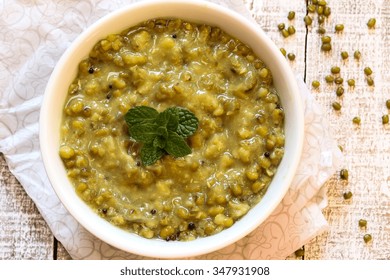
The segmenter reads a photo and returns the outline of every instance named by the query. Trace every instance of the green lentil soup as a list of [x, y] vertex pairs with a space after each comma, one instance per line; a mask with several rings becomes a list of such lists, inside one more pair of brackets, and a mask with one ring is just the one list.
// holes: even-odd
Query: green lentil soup
[[[61, 127], [61, 142], [59, 153], [77, 193], [96, 213], [114, 225], [144, 237], [186, 241], [215, 234], [231, 226], [259, 202], [264, 195], [284, 154], [284, 114], [279, 97], [273, 85], [271, 72], [249, 47], [216, 27], [188, 22], [178, 19], [154, 19], [142, 23], [117, 34], [112, 34], [99, 41], [90, 52], [88, 57], [80, 62], [77, 76], [69, 87]], [[141, 163], [139, 154], [142, 145], [131, 138], [124, 117], [128, 111], [137, 106], [149, 106], [160, 112], [173, 106], [185, 108], [193, 113], [200, 122], [195, 133], [187, 139], [192, 154], [176, 158], [167, 154], [152, 165], [146, 166]]]

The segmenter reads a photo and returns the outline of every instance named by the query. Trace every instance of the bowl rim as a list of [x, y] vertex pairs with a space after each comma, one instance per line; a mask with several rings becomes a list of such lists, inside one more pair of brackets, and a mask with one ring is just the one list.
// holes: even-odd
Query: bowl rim
[[[239, 240], [257, 228], [277, 207], [289, 189], [298, 166], [303, 146], [304, 130], [303, 104], [295, 77], [289, 65], [276, 46], [261, 28], [243, 16], [230, 9], [211, 2], [201, 0], [151, 0], [133, 3], [109, 13], [91, 25], [76, 38], [63, 54], [57, 63], [50, 77], [45, 90], [39, 118], [39, 137], [41, 153], [46, 173], [53, 188], [62, 203], [68, 211], [82, 226], [96, 237], [110, 245], [127, 252], [147, 257], [168, 258], [175, 258], [192, 257], [209, 253], [223, 248]], [[215, 13], [220, 17], [227, 18], [239, 27], [245, 27], [251, 34], [255, 34], [261, 42], [265, 42], [266, 47], [274, 60], [284, 72], [278, 73], [283, 75], [284, 79], [290, 83], [289, 87], [291, 96], [289, 102], [293, 102], [295, 110], [294, 121], [294, 140], [292, 144], [296, 149], [291, 151], [293, 158], [287, 162], [288, 173], [280, 179], [283, 185], [278, 191], [278, 196], [261, 204], [261, 210], [265, 212], [261, 219], [256, 218], [255, 206], [241, 219], [235, 222], [233, 226], [217, 234], [187, 242], [179, 241], [166, 242], [158, 239], [148, 240], [135, 234], [126, 232], [114, 226], [97, 215], [78, 197], [72, 187], [72, 193], [66, 188], [72, 185], [68, 180], [65, 187], [63, 181], [55, 180], [59, 175], [62, 179], [65, 172], [58, 169], [58, 151], [53, 162], [53, 150], [49, 147], [54, 147], [51, 130], [53, 119], [46, 117], [56, 113], [58, 109], [50, 107], [56, 99], [55, 92], [56, 86], [62, 72], [67, 70], [66, 67], [70, 58], [85, 42], [91, 39], [104, 26], [135, 12], [172, 7], [172, 5], [194, 9], [207, 9], [208, 13]], [[239, 229], [239, 225], [253, 218], [258, 220], [244, 229]], [[185, 16], [175, 16], [186, 20], [201, 21]], [[97, 41], [88, 43], [92, 46]], [[154, 18], [156, 16], [149, 16], [144, 18]], [[130, 238], [132, 242], [127, 242]], [[229, 30], [225, 30], [230, 34]]]

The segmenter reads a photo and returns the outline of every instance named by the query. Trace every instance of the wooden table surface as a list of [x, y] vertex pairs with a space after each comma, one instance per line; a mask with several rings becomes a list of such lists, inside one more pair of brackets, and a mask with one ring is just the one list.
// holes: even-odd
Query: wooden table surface
[[[390, 113], [386, 106], [386, 100], [390, 99], [390, 0], [326, 0], [327, 4], [331, 9], [331, 15], [320, 24], [321, 17], [316, 13], [309, 13], [314, 22], [307, 29], [303, 20], [312, 1], [298, 0], [244, 0], [245, 4], [250, 10], [256, 20], [279, 47], [295, 55], [295, 60], [289, 62], [295, 73], [304, 78], [311, 92], [321, 106], [337, 141], [342, 148], [345, 159], [342, 167], [349, 171], [349, 180], [340, 180], [339, 169], [326, 184], [328, 195], [328, 206], [323, 210], [330, 227], [328, 231], [314, 238], [304, 246], [305, 254], [303, 259], [317, 260], [332, 259], [390, 259], [390, 126], [382, 124], [382, 116]], [[25, 192], [23, 188], [10, 172], [2, 154], [0, 154], [0, 259], [71, 259], [65, 249], [54, 237], [32, 201]], [[342, 85], [345, 93], [341, 96], [336, 96], [336, 90], [340, 85], [325, 83], [325, 76], [330, 75], [332, 66], [340, 66], [341, 73], [332, 76], [344, 78]], [[321, 50], [321, 35], [317, 32], [321, 25], [332, 39], [332, 51], [326, 52]], [[296, 33], [285, 39], [277, 28], [279, 23], [295, 27]], [[364, 73], [364, 67], [370, 67], [373, 71], [374, 85], [367, 85], [367, 77]], [[370, 18], [376, 18], [376, 26], [371, 30], [366, 24]], [[335, 111], [331, 105], [336, 101], [342, 105], [341, 111]], [[363, 228], [358, 225], [359, 219], [367, 219], [367, 227]], [[344, 24], [344, 31], [335, 32], [335, 24]], [[314, 89], [311, 84], [315, 79], [321, 83], [319, 89]], [[371, 234], [372, 241], [365, 243], [362, 237], [366, 234]], [[341, 57], [341, 51], [347, 51], [350, 57], [344, 61]], [[287, 17], [289, 11], [295, 11], [295, 18], [290, 21]], [[352, 55], [358, 49], [362, 55], [359, 61]], [[349, 191], [353, 194], [351, 199], [344, 199], [343, 193]], [[355, 87], [348, 86], [347, 79], [354, 79], [356, 83]], [[358, 126], [352, 122], [353, 117], [360, 117], [361, 122]], [[287, 259], [296, 259], [294, 254]]]

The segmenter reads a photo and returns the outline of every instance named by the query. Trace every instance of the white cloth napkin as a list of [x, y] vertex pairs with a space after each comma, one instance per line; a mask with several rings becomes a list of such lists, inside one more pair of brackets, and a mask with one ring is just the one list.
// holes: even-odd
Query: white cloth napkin
[[[7, 5], [3, 5], [0, 21], [0, 151], [4, 154], [10, 169], [35, 203], [57, 239], [61, 242], [74, 259], [139, 259], [143, 257], [121, 251], [106, 244], [93, 236], [77, 223], [59, 201], [47, 178], [41, 158], [38, 137], [39, 113], [45, 86], [56, 63], [65, 50], [81, 31], [109, 12], [136, 1], [116, 0], [103, 0], [37, 1], [31, 2], [11, 0]], [[298, 77], [298, 81], [305, 106], [305, 137], [304, 150], [298, 171], [286, 196], [270, 217], [258, 228], [249, 235], [236, 243], [216, 252], [198, 257], [200, 259], [284, 259], [327, 228], [327, 223], [321, 211], [327, 205], [326, 192], [323, 185], [338, 168], [342, 157], [337, 145], [330, 134], [328, 125], [315, 101], [302, 80]], [[230, 0], [212, 0], [249, 17], [251, 15], [242, 2]]]

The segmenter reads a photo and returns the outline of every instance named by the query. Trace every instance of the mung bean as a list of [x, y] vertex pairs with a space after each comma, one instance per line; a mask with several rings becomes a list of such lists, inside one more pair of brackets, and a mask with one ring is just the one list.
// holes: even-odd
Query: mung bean
[[288, 53], [287, 56], [290, 61], [294, 61], [296, 57], [294, 53]]
[[343, 78], [341, 77], [336, 77], [334, 81], [334, 83], [339, 85], [343, 83]]
[[320, 83], [318, 80], [313, 80], [315, 81], [312, 81], [312, 87], [317, 89], [318, 87], [319, 89]]
[[342, 32], [344, 29], [344, 25], [342, 24], [336, 24], [335, 27], [335, 31], [338, 32]]
[[342, 86], [338, 86], [340, 87], [337, 87], [336, 91], [336, 95], [340, 97], [341, 96], [344, 94], [344, 88]]
[[361, 121], [360, 117], [356, 116], [357, 117], [354, 117], [352, 121], [353, 121], [354, 124], [359, 125], [360, 125]]
[[343, 180], [348, 180], [349, 176], [349, 173], [347, 169], [341, 169], [340, 172], [340, 178]]
[[296, 33], [296, 31], [295, 27], [291, 25], [292, 26], [287, 27], [289, 28], [287, 29], [289, 34], [292, 35]]
[[349, 86], [354, 87], [355, 85], [355, 80], [353, 79], [348, 79], [347, 82]]
[[367, 225], [367, 220], [363, 219], [359, 219], [358, 223], [359, 227], [365, 228]]
[[331, 69], [331, 73], [334, 74], [339, 74], [340, 72], [340, 67], [336, 66], [333, 66]]
[[294, 11], [290, 11], [288, 14], [287, 18], [290, 20], [293, 20], [295, 17], [295, 12]]
[[371, 68], [369, 67], [365, 67], [364, 70], [365, 75], [367, 75], [367, 76], [372, 74], [373, 72]]
[[370, 234], [365, 234], [363, 237], [364, 242], [367, 243], [371, 241], [372, 239], [372, 235]]
[[338, 102], [333, 102], [332, 105], [333, 109], [337, 111], [340, 111], [341, 109], [341, 104]]
[[325, 7], [323, 12], [324, 16], [329, 17], [331, 13], [331, 8], [328, 6]]
[[332, 47], [330, 43], [323, 43], [321, 46], [321, 50], [325, 51], [329, 51], [333, 48]]
[[389, 122], [389, 115], [387, 114], [385, 115], [383, 115], [382, 118], [382, 123], [384, 124], [388, 124]]
[[325, 81], [328, 83], [333, 83], [335, 78], [333, 78], [335, 77], [331, 75], [327, 75], [326, 77], [325, 75]]
[[278, 23], [278, 28], [281, 32], [284, 28], [285, 30], [285, 24], [284, 23], [280, 23], [279, 25]]
[[351, 199], [353, 195], [351, 191], [346, 191], [348, 192], [344, 192], [343, 195], [344, 199], [347, 200]]
[[290, 34], [287, 29], [283, 29], [281, 32], [282, 36], [285, 38], [289, 37]]
[[331, 41], [331, 37], [326, 35], [327, 36], [323, 36], [321, 39], [322, 43], [330, 43]]
[[320, 26], [317, 31], [320, 35], [321, 33], [321, 35], [326, 33], [326, 29], [325, 28]]
[[372, 86], [374, 85], [374, 79], [371, 77], [367, 77], [366, 79], [367, 85]]
[[312, 18], [308, 15], [307, 14], [304, 18], [304, 23], [305, 21], [306, 26], [310, 26], [312, 23]]
[[354, 53], [354, 58], [358, 60], [361, 58], [361, 52], [358, 50], [357, 49]]
[[344, 60], [348, 58], [349, 56], [348, 52], [346, 51], [342, 51], [341, 54], [342, 59]]
[[375, 27], [376, 21], [376, 19], [374, 18], [370, 18], [367, 23], [368, 28], [370, 28], [370, 29]]

